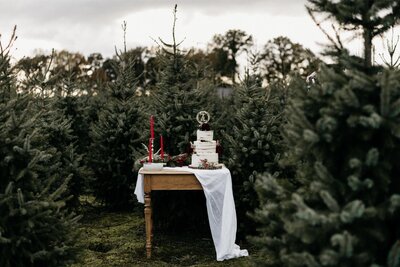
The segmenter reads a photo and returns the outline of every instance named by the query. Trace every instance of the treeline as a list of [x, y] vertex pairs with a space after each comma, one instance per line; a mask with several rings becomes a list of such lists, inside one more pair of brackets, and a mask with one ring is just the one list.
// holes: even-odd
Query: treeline
[[[125, 47], [111, 59], [103, 59], [98, 53], [88, 57], [63, 51], [20, 60], [17, 64], [11, 66], [9, 52], [16, 36], [0, 50], [0, 175], [0, 266], [64, 266], [75, 260], [78, 249], [75, 244], [77, 216], [80, 194], [92, 194], [107, 207], [114, 209], [130, 209], [137, 202], [132, 194], [136, 180], [135, 160], [146, 156], [142, 143], [148, 143], [150, 114], [156, 117], [155, 131], [164, 136], [166, 153], [176, 155], [187, 151], [189, 141], [194, 140], [197, 127], [195, 117], [200, 110], [208, 110], [212, 115], [211, 126], [222, 143], [223, 153], [221, 160], [231, 170], [239, 225], [239, 238], [250, 236], [250, 240], [261, 248], [263, 259], [258, 265], [274, 266], [399, 266], [400, 248], [400, 192], [398, 159], [400, 144], [399, 125], [400, 73], [395, 67], [372, 66], [370, 53], [362, 58], [351, 56], [339, 40], [326, 50], [333, 63], [327, 66], [307, 50], [282, 36], [267, 43], [264, 51], [258, 54], [251, 53], [252, 36], [238, 30], [215, 36], [208, 51], [184, 51], [175, 39], [170, 43], [160, 40], [160, 47], [154, 52], [141, 48], [129, 50]], [[310, 1], [309, 11], [331, 14], [339, 23], [364, 29], [366, 52], [373, 37], [385, 31], [398, 19], [399, 5], [384, 0], [378, 7], [359, 1], [357, 6], [340, 2], [326, 6], [324, 1]], [[199, 217], [191, 211], [204, 208], [203, 196], [192, 194], [161, 194], [154, 198], [157, 217], [155, 223], [166, 226], [180, 223], [195, 224]], [[249, 67], [241, 78], [237, 75], [237, 54], [248, 51]], [[390, 9], [394, 10], [379, 18], [370, 15], [368, 22], [347, 20], [355, 12], [365, 19], [367, 13]], [[232, 89], [231, 97], [219, 97], [217, 91], [220, 87]], [[311, 84], [306, 82], [305, 76], [316, 70], [318, 74]]]
[[[79, 85], [75, 89], [75, 94], [92, 94], [103, 88], [105, 83], [117, 80], [118, 71], [115, 66], [122, 60], [116, 55], [111, 58], [105, 58], [99, 53], [93, 53], [86, 57], [79, 53], [72, 53], [64, 50], [54, 52], [48, 55], [40, 54], [30, 57], [25, 57], [17, 62], [15, 69], [18, 73], [20, 83], [18, 86], [21, 90], [35, 92], [35, 80], [32, 76], [47, 75], [52, 76], [52, 81], [46, 80], [53, 92], [63, 92], [63, 80], [67, 79]], [[249, 57], [254, 56], [253, 36], [241, 30], [230, 30], [223, 34], [216, 34], [207, 46], [207, 52], [196, 48], [188, 49], [185, 56], [195, 67], [198, 75], [206, 78], [216, 86], [227, 87], [240, 83], [238, 57], [243, 54]], [[287, 79], [289, 75], [295, 73], [305, 77], [317, 69], [320, 60], [308, 49], [297, 43], [292, 42], [289, 38], [281, 36], [267, 42], [261, 51], [257, 52], [256, 57], [259, 72], [265, 84]], [[138, 47], [131, 49], [123, 48], [120, 54], [124, 54], [124, 58], [133, 61], [130, 70], [137, 79], [137, 87], [138, 93], [149, 93], [160, 80], [160, 73], [162, 66], [158, 51], [163, 45], [160, 40], [160, 47]]]

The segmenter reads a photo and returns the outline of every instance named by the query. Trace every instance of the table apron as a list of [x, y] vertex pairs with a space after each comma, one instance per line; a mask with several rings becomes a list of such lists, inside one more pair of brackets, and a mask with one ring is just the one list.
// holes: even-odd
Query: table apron
[[144, 174], [144, 192], [150, 192], [153, 190], [202, 190], [202, 186], [197, 179], [194, 174]]

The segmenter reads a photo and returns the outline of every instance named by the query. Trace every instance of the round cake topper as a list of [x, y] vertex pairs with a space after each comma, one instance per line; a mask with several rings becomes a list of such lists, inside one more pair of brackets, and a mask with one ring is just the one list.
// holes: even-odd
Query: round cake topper
[[210, 114], [206, 111], [201, 111], [197, 113], [196, 117], [197, 121], [201, 124], [208, 123], [208, 122], [210, 119]]

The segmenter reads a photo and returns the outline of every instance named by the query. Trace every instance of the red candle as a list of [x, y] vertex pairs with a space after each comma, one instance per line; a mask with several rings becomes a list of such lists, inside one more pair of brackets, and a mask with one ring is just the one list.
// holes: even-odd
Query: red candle
[[161, 160], [164, 161], [164, 150], [163, 137], [164, 136], [160, 135], [160, 142], [161, 156]]
[[154, 138], [154, 119], [153, 115], [151, 115], [150, 120], [150, 130], [151, 138]]
[[149, 148], [148, 146], [149, 154], [149, 158], [148, 162], [151, 163], [152, 161], [152, 138], [150, 138], [149, 141]]

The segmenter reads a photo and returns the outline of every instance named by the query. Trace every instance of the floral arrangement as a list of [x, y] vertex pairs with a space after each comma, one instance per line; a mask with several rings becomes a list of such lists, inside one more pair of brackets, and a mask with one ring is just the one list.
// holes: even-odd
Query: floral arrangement
[[201, 123], [199, 126], [199, 130], [204, 131], [210, 131], [210, 129], [211, 129], [209, 124], [207, 123]]
[[[160, 150], [157, 151], [157, 152], [153, 154], [151, 163], [166, 163], [164, 164], [170, 167], [181, 166], [179, 167], [186, 165], [189, 155], [188, 153], [183, 153], [175, 156], [171, 156], [168, 154], [164, 153], [163, 158], [160, 154]], [[150, 162], [149, 160], [148, 151], [146, 152], [147, 156], [140, 158], [134, 162], [133, 170], [138, 170], [142, 167], [144, 163], [146, 163]], [[143, 145], [147, 151], [148, 150], [147, 146], [143, 144]]]
[[222, 168], [222, 164], [218, 164], [213, 162], [208, 162], [208, 160], [206, 159], [202, 160], [200, 160], [200, 164], [197, 166], [189, 166], [190, 168], [199, 169], [204, 169], [211, 170], [220, 169]]

